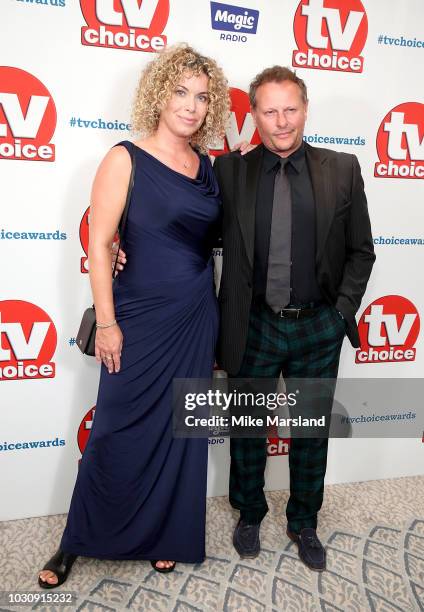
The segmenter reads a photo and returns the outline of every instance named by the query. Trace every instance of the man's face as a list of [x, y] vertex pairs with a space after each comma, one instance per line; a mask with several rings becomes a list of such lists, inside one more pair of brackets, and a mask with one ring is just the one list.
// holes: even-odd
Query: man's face
[[283, 81], [279, 83], [275, 82], [266, 83], [258, 87], [256, 91], [256, 106], [252, 110], [252, 115], [263, 143], [268, 149], [284, 158], [288, 156], [301, 146], [307, 113], [308, 103], [303, 101], [300, 88], [296, 83], [289, 81]]

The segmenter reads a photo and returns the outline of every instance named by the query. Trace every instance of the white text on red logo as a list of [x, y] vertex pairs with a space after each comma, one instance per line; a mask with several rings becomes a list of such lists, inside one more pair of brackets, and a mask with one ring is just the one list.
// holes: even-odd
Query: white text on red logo
[[247, 93], [242, 90], [235, 88], [230, 88], [231, 108], [230, 116], [224, 139], [220, 142], [214, 143], [210, 150], [210, 154], [216, 156], [226, 153], [232, 150], [235, 145], [244, 141], [254, 144], [260, 144], [260, 139], [254, 123], [250, 108], [249, 98]]
[[393, 178], [424, 179], [424, 104], [415, 102], [406, 102], [395, 107], [384, 117], [377, 134], [377, 151], [379, 159], [374, 168], [374, 176], [378, 178]]
[[361, 347], [356, 354], [356, 363], [373, 363], [390, 362], [411, 361], [415, 360], [416, 350], [414, 346], [419, 332], [420, 323], [418, 311], [411, 301], [402, 296], [390, 295], [377, 299], [366, 308], [359, 321], [358, 328], [361, 343]]
[[0, 74], [0, 159], [24, 160], [29, 161], [55, 161], [55, 147], [51, 142], [56, 126], [56, 111], [53, 99], [44, 84], [31, 74], [15, 67], [1, 66]]
[[16, 300], [7, 300], [0, 302], [0, 380], [16, 380], [40, 378], [51, 378], [55, 376], [55, 364], [51, 362], [56, 347], [57, 337], [55, 326], [47, 313], [37, 306], [28, 302]]
[[169, 13], [169, 0], [140, 0], [119, 0], [119, 4], [113, 0], [80, 0], [81, 7], [87, 26], [82, 27], [81, 34], [81, 41], [83, 45], [150, 52], [156, 52], [165, 47], [167, 38], [162, 33], [166, 25]]
[[363, 58], [361, 54], [367, 35], [367, 18], [361, 0], [342, 0], [336, 1], [336, 8], [326, 0], [301, 0], [294, 17], [294, 33], [298, 49], [293, 52], [292, 63], [296, 67], [361, 73], [363, 69]]

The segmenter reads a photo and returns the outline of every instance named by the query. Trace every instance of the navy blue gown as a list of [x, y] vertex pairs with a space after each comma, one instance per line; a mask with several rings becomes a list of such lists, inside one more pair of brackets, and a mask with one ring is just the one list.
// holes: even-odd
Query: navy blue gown
[[[190, 563], [203, 562], [205, 554], [205, 516], [208, 439], [174, 439], [172, 433], [172, 378], [205, 378], [211, 376], [218, 328], [218, 309], [214, 289], [211, 235], [220, 215], [220, 202], [217, 184], [209, 158], [201, 154], [198, 174], [195, 180], [173, 170], [145, 151], [136, 146], [136, 173], [124, 241], [128, 262], [113, 285], [116, 318], [123, 333], [121, 372], [111, 375], [102, 363], [97, 403], [92, 430], [81, 461], [61, 546], [64, 551], [78, 555], [111, 559], [166, 559]], [[124, 141], [121, 145], [131, 151], [131, 143]]]

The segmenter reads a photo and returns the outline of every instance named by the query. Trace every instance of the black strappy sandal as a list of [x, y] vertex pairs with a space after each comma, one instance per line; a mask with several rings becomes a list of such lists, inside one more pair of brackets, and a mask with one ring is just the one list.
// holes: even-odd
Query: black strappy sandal
[[169, 567], [167, 567], [161, 568], [156, 565], [157, 564], [159, 560], [153, 561], [152, 559], [151, 564], [154, 570], [160, 573], [169, 573], [175, 570], [176, 562], [174, 562], [172, 563], [174, 564]]
[[38, 578], [38, 583], [41, 588], [48, 589], [53, 589], [63, 584], [66, 580], [77, 557], [77, 555], [70, 554], [58, 549], [58, 551], [54, 554], [40, 571], [50, 571], [54, 573], [58, 579], [57, 583], [51, 583], [42, 580], [40, 576]]

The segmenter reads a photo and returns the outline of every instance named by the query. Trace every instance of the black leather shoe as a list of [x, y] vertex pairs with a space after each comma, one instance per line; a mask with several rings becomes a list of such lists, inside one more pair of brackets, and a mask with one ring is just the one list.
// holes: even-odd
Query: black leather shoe
[[298, 535], [287, 530], [287, 534], [290, 539], [297, 544], [300, 559], [312, 570], [317, 571], [324, 571], [326, 568], [326, 552], [317, 536], [315, 528], [303, 528]]
[[160, 573], [168, 573], [173, 572], [176, 566], [176, 562], [171, 562], [174, 563], [170, 566], [161, 568], [156, 564], [160, 561], [156, 560], [150, 560], [151, 564], [154, 570]]
[[39, 586], [45, 589], [52, 589], [58, 587], [65, 582], [77, 557], [78, 556], [62, 551], [60, 548], [49, 560], [45, 565], [41, 571], [48, 570], [52, 572], [56, 575], [58, 580], [57, 583], [52, 583], [42, 580], [40, 576], [38, 578], [38, 582]]
[[233, 537], [233, 544], [236, 550], [239, 554], [241, 558], [254, 558], [258, 556], [260, 552], [260, 539], [259, 541], [260, 524], [250, 524], [241, 519], [240, 519], [235, 529]]

